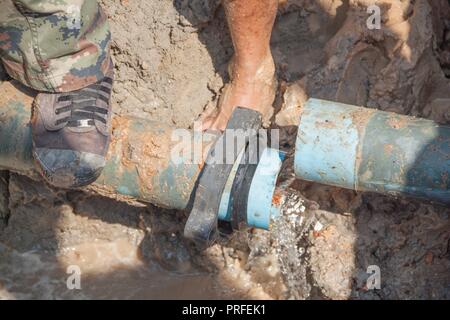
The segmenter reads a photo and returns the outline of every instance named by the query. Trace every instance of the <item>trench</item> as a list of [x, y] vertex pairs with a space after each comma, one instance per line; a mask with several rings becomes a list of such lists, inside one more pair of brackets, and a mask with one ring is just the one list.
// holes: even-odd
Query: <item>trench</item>
[[[447, 207], [418, 200], [352, 191], [300, 181], [292, 181], [291, 187], [301, 194], [306, 211], [294, 213], [292, 219], [313, 219], [310, 227], [279, 234], [252, 229], [244, 230], [202, 252], [185, 241], [181, 234], [187, 214], [121, 199], [116, 201], [101, 196], [51, 188], [41, 182], [11, 172], [6, 179], [0, 179], [0, 213], [4, 222], [0, 228], [0, 298], [31, 299], [147, 298], [195, 298], [216, 299], [229, 298], [306, 299], [406, 299], [449, 298], [450, 238], [449, 211]], [[343, 2], [338, 0], [316, 1], [288, 0], [281, 7], [272, 38], [272, 47], [282, 83], [279, 94], [280, 111], [275, 120], [282, 129], [283, 145], [291, 149], [295, 135], [289, 125], [308, 96], [420, 116], [448, 125], [450, 103], [447, 60], [450, 10], [447, 1], [381, 1], [386, 28], [372, 33], [365, 30], [365, 8], [369, 1], [350, 1], [346, 16], [340, 11]], [[217, 2], [196, 1], [197, 5], [189, 6], [177, 1], [129, 1], [101, 0], [110, 18], [114, 38], [112, 48], [117, 68], [117, 80], [114, 92], [114, 108], [116, 115], [135, 116], [187, 129], [205, 108], [215, 105], [227, 76], [225, 66], [233, 53], [223, 14]], [[369, 290], [366, 286], [368, 265], [379, 265], [382, 271], [382, 290]], [[81, 265], [81, 289], [67, 289], [67, 266]], [[295, 254], [280, 260], [291, 249]], [[332, 22], [337, 13], [343, 20]], [[149, 33], [137, 32], [145, 28]]]

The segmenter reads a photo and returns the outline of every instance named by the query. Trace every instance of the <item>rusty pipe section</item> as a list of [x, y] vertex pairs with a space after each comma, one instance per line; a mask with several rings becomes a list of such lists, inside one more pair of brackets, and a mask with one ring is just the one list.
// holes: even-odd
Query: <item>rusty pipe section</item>
[[[185, 209], [188, 204], [203, 164], [203, 158], [217, 137], [212, 135], [198, 132], [193, 132], [182, 140], [179, 135], [173, 133], [176, 129], [160, 123], [137, 118], [116, 115], [113, 120], [112, 131], [112, 139], [107, 158], [107, 163], [100, 177], [88, 189], [101, 194], [113, 197], [121, 195], [134, 199], [173, 209]], [[13, 81], [0, 83], [0, 168], [31, 176], [36, 174], [31, 151], [32, 146], [30, 124], [30, 120], [34, 93]], [[178, 158], [174, 161], [172, 152], [174, 148], [186, 159]], [[199, 150], [203, 154], [199, 156], [193, 154]]]

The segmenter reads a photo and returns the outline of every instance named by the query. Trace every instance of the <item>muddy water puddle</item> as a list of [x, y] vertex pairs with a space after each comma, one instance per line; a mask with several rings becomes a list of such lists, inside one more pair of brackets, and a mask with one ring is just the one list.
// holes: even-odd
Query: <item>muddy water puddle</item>
[[73, 247], [64, 248], [58, 256], [47, 253], [30, 251], [21, 253], [0, 244], [0, 299], [173, 299], [209, 299], [232, 298], [225, 289], [220, 288], [212, 275], [204, 272], [194, 271], [181, 274], [176, 274], [161, 269], [157, 264], [149, 265], [143, 262], [139, 257], [137, 248], [125, 240], [118, 240], [114, 242], [96, 242], [86, 243]]

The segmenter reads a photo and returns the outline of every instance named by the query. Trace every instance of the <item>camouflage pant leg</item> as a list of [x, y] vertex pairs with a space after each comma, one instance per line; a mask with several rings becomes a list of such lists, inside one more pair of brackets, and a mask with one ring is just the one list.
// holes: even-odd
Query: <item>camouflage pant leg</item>
[[95, 0], [0, 0], [0, 54], [4, 67], [10, 76], [28, 86], [40, 91], [57, 92], [73, 91], [102, 79], [110, 64], [109, 45], [111, 37], [106, 16], [103, 11]]

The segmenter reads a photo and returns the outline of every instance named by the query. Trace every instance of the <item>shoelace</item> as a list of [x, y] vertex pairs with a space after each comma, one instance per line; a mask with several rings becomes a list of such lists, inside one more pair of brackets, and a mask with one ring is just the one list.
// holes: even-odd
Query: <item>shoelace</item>
[[[111, 92], [111, 88], [103, 84], [106, 83], [112, 85], [113, 81], [110, 77], [106, 77], [99, 82], [77, 91], [61, 95], [58, 98], [58, 102], [70, 101], [71, 103], [68, 105], [55, 108], [55, 113], [58, 115], [70, 111], [67, 116], [56, 120], [56, 125], [67, 122], [67, 126], [72, 127], [83, 127], [95, 125], [94, 119], [106, 124], [106, 117], [108, 110], [109, 99]], [[98, 99], [102, 100], [105, 104], [105, 108], [97, 106], [96, 101]], [[98, 92], [101, 91], [107, 94], [106, 96]]]

